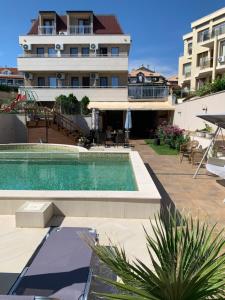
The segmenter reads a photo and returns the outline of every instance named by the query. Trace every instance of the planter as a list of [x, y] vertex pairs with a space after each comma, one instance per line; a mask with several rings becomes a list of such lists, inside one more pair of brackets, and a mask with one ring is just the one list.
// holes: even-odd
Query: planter
[[212, 138], [214, 134], [212, 133], [205, 133], [205, 137], [208, 139], [212, 139]]
[[205, 137], [206, 133], [205, 132], [197, 131], [196, 132], [196, 136], [199, 137]]

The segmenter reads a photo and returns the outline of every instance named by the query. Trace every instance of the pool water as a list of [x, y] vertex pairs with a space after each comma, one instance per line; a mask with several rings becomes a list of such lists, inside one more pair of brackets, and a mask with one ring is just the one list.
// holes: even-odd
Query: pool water
[[8, 159], [0, 159], [0, 190], [82, 190], [102, 190], [125, 191], [136, 191], [137, 189], [132, 167], [129, 159], [118, 160], [113, 157], [109, 159], [100, 158], [83, 159], [71, 157], [70, 159], [30, 159], [26, 158]]

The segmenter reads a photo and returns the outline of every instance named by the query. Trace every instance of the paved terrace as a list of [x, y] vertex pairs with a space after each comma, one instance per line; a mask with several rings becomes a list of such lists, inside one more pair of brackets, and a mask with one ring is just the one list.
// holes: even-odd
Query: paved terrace
[[192, 178], [196, 168], [191, 166], [185, 158], [184, 159], [182, 164], [180, 164], [178, 156], [164, 156], [156, 154], [149, 146], [145, 144], [144, 140], [133, 140], [132, 143], [140, 154], [143, 160], [150, 172], [163, 198], [164, 203], [172, 202], [180, 211], [184, 210], [191, 213], [194, 216], [198, 216], [203, 219], [206, 219], [213, 223], [218, 222], [223, 228], [225, 225], [225, 205], [223, 201], [225, 198], [225, 181], [217, 177], [207, 175], [205, 168], [201, 168], [199, 175], [196, 179]]

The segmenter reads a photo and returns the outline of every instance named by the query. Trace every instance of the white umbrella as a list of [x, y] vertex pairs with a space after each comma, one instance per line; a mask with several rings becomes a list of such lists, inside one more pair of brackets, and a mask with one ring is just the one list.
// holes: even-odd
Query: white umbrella
[[126, 138], [128, 142], [129, 139], [129, 132], [132, 127], [132, 122], [131, 111], [129, 108], [126, 113], [125, 126], [124, 125], [126, 133]]

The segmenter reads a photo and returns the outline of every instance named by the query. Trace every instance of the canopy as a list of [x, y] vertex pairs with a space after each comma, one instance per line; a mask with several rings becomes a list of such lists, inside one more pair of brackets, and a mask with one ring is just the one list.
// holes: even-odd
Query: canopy
[[199, 115], [196, 117], [198, 117], [217, 126], [221, 128], [225, 129], [225, 112], [224, 114], [220, 114], [210, 115], [212, 114]]

